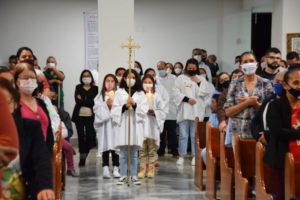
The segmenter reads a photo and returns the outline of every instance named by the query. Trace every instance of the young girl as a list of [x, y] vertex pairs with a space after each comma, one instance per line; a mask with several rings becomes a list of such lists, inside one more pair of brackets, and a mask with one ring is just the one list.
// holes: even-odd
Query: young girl
[[[143, 130], [144, 122], [148, 108], [146, 96], [142, 90], [142, 86], [140, 78], [137, 72], [133, 69], [130, 74], [127, 69], [120, 84], [120, 88], [116, 92], [111, 112], [112, 117], [113, 121], [116, 125], [116, 133], [118, 133], [118, 136], [116, 140], [116, 146], [120, 151], [120, 165], [121, 177], [117, 184], [122, 185], [126, 183], [128, 150], [128, 145], [130, 145], [130, 159], [130, 174], [132, 183], [136, 185], [141, 185], [137, 177], [138, 153], [138, 148], [142, 146], [144, 138]], [[130, 111], [130, 144], [128, 144], [128, 115]], [[128, 93], [130, 85], [132, 89], [131, 92], [132, 92], [130, 97]]]
[[178, 165], [182, 165], [184, 162], [184, 156], [186, 156], [189, 134], [191, 138], [192, 150], [192, 154], [193, 158], [191, 164], [194, 165], [195, 163], [195, 128], [194, 123], [195, 117], [199, 117], [201, 121], [203, 120], [205, 111], [206, 103], [206, 99], [209, 98], [214, 89], [208, 82], [205, 78], [199, 75], [198, 64], [197, 60], [193, 59], [189, 59], [184, 70], [184, 74], [180, 75], [175, 81], [174, 96], [174, 101], [178, 108], [177, 118], [177, 122], [179, 125], [179, 158], [177, 162]]
[[107, 74], [104, 79], [101, 92], [95, 99], [95, 104], [93, 108], [95, 115], [94, 128], [95, 126], [98, 143], [98, 156], [102, 155], [103, 177], [106, 178], [110, 178], [111, 176], [109, 170], [109, 154], [112, 153], [112, 160], [114, 168], [113, 171], [113, 178], [120, 178], [119, 169], [119, 156], [116, 154], [115, 149], [116, 132], [114, 130], [112, 122], [111, 111], [112, 106], [117, 85], [117, 81], [116, 77], [112, 74]]
[[[152, 76], [146, 75], [143, 79], [143, 87], [145, 94], [146, 92], [147, 101], [149, 108], [147, 115], [145, 119], [144, 130], [144, 135], [145, 139], [143, 144], [143, 148], [139, 152], [140, 168], [138, 176], [139, 178], [143, 178], [147, 175], [148, 178], [153, 178], [155, 175], [155, 167], [154, 165], [157, 160], [158, 155], [157, 154], [157, 148], [160, 143], [160, 133], [163, 131], [164, 123], [166, 117], [167, 111], [163, 109], [164, 105], [163, 101], [158, 93], [155, 92], [155, 85], [154, 80]], [[149, 163], [148, 173], [147, 170], [146, 163]]]

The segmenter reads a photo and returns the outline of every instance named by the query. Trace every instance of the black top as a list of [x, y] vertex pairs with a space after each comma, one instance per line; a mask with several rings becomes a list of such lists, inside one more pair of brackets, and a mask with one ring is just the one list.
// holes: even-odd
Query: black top
[[68, 141], [69, 141], [73, 134], [73, 130], [71, 118], [69, 114], [69, 113], [62, 109], [58, 109], [58, 113], [60, 117], [62, 122], [64, 122], [65, 125], [68, 131], [68, 135], [65, 139]]
[[266, 151], [264, 161], [271, 166], [277, 168], [284, 168], [284, 163], [285, 155], [289, 150], [289, 141], [300, 140], [300, 131], [292, 129], [291, 118], [291, 107], [286, 96], [284, 95], [279, 99], [272, 101], [269, 105], [267, 116], [267, 124], [270, 130], [270, 138], [267, 146], [266, 147]]
[[[76, 123], [79, 118], [79, 112], [81, 107], [89, 107], [93, 111], [94, 102], [94, 98], [97, 96], [98, 92], [98, 87], [94, 85], [93, 84], [89, 90], [86, 90], [84, 89], [82, 84], [80, 84], [76, 86], [76, 87], [74, 96], [76, 104], [75, 105], [72, 116], [72, 121]], [[77, 96], [80, 95], [81, 99], [78, 99]]]
[[274, 73], [276, 74], [271, 74], [265, 71], [265, 69], [263, 69], [258, 75], [262, 77], [271, 81], [273, 81], [275, 77], [278, 72]]
[[264, 132], [264, 136], [267, 142], [269, 141], [270, 133], [268, 130], [264, 130], [263, 115], [266, 108], [267, 104], [276, 99], [278, 99], [277, 95], [275, 94], [273, 94], [265, 100], [263, 102], [261, 106], [260, 106], [258, 111], [256, 112], [254, 117], [251, 122], [251, 131], [253, 138], [257, 140], [259, 139], [261, 135], [258, 133], [263, 132]]
[[26, 199], [37, 199], [37, 194], [41, 191], [45, 189], [53, 189], [53, 179], [52, 170], [51, 155], [49, 152], [45, 142], [41, 127], [41, 124], [37, 121], [30, 119], [26, 119], [21, 117], [20, 107], [19, 107], [13, 115], [18, 132], [19, 138], [19, 149], [20, 161], [22, 176], [25, 186]]

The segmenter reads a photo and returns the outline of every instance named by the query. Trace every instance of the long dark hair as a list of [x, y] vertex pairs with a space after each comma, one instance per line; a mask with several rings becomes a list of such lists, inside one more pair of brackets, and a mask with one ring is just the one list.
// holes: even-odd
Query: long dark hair
[[81, 85], [84, 85], [83, 80], [82, 82], [83, 75], [86, 71], [87, 72], [90, 74], [92, 81], [90, 85], [95, 85], [94, 79], [92, 74], [90, 70], [86, 69], [84, 70], [83, 70], [80, 76], [80, 81]]
[[135, 61], [135, 62], [139, 67], [141, 71], [140, 71], [139, 75], [142, 76], [143, 74], [143, 69], [141, 63], [139, 61]]
[[198, 69], [198, 61], [196, 59], [192, 58], [190, 59], [188, 59], [185, 66], [184, 70], [184, 74], [189, 74], [187, 72], [187, 68], [189, 64], [192, 64], [196, 66], [197, 71], [197, 75], [201, 74], [200, 73]]
[[222, 91], [223, 89], [221, 84], [220, 83], [220, 79], [222, 75], [226, 74], [229, 78], [230, 81], [230, 75], [226, 72], [220, 72], [222, 73], [218, 74], [217, 79], [217, 89], [218, 91]]
[[[139, 75], [135, 70], [131, 70], [131, 74], [132, 72], [135, 76], [135, 80], [136, 80], [135, 84], [132, 88], [133, 91], [142, 91], [143, 87], [142, 89], [142, 84], [141, 79]], [[129, 74], [129, 70], [126, 70], [123, 76], [123, 78], [120, 83], [120, 86], [119, 87], [124, 89], [127, 90], [128, 90], [128, 88], [125, 78], [127, 78], [128, 74]]]
[[[153, 85], [153, 93], [155, 93], [155, 82], [152, 76], [148, 75], [145, 75], [142, 80], [142, 84], [144, 80], [148, 78], [149, 79], [152, 81]], [[143, 89], [144, 89], [144, 88], [143, 87]], [[145, 90], [144, 91], [145, 93]]]
[[104, 78], [102, 86], [101, 93], [103, 100], [104, 102], [105, 100], [105, 94], [106, 90], [105, 86], [105, 82], [108, 77], [112, 77], [113, 78], [115, 82], [115, 85], [114, 92], [117, 88], [118, 82], [115, 76], [116, 75], [111, 74], [107, 74]]
[[21, 55], [21, 54], [23, 51], [27, 51], [31, 52], [32, 55], [34, 55], [33, 51], [28, 47], [23, 47], [19, 48], [16, 54], [16, 57], [19, 59]]

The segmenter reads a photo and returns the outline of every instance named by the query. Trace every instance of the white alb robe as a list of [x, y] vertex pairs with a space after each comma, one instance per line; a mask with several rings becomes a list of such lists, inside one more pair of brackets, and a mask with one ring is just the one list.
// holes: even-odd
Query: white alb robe
[[157, 92], [153, 94], [153, 111], [154, 109], [155, 116], [147, 114], [146, 119], [145, 117], [144, 132], [144, 138], [147, 139], [147, 138], [154, 139], [157, 146], [159, 146], [160, 142], [160, 134], [163, 130], [164, 126], [164, 124], [168, 110], [164, 109], [165, 103]]
[[[177, 107], [174, 101], [173, 90], [175, 85], [175, 81], [177, 78], [176, 76], [172, 74], [169, 74], [165, 77], [160, 77], [157, 79], [157, 83], [158, 87], [165, 87], [163, 88], [167, 91], [169, 98], [169, 100], [168, 105], [169, 103], [169, 109], [167, 115], [166, 120], [176, 120], [177, 112]], [[158, 91], [160, 94], [160, 89]]]
[[[128, 145], [128, 109], [122, 114], [122, 109], [125, 104], [126, 106], [127, 100], [129, 95], [125, 89], [120, 88], [116, 91], [112, 109], [111, 110], [112, 119], [116, 126], [114, 126], [116, 133], [116, 148], [121, 146]], [[142, 147], [144, 139], [143, 127], [145, 122], [146, 114], [148, 111], [147, 99], [145, 93], [142, 91], [138, 92], [135, 92], [132, 97], [136, 104], [136, 108], [135, 111], [132, 107], [131, 111], [130, 126], [131, 127], [130, 132], [130, 145], [136, 145]]]
[[[181, 122], [185, 120], [195, 120], [196, 116], [197, 118], [198, 116], [200, 121], [203, 121], [204, 115], [205, 115], [206, 101], [214, 90], [205, 78], [200, 76], [196, 76], [201, 82], [200, 86], [198, 86], [195, 82], [191, 80], [189, 76], [188, 76], [184, 74], [178, 77], [175, 82], [174, 95], [174, 101], [178, 108], [177, 117], [177, 123]], [[192, 105], [186, 102], [183, 102], [184, 97], [192, 98], [196, 100], [196, 104]]]
[[95, 114], [94, 125], [98, 142], [98, 156], [101, 156], [103, 152], [110, 150], [115, 150], [116, 142], [116, 132], [115, 132], [112, 120], [111, 112], [108, 107], [106, 102], [110, 96], [106, 95], [104, 101], [102, 95], [100, 92], [94, 100], [94, 105], [93, 110]]

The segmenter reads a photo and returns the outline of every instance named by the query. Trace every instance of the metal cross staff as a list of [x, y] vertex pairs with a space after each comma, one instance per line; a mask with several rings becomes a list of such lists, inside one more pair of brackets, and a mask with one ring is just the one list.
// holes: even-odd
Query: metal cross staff
[[[128, 151], [127, 156], [128, 154], [127, 165], [127, 183], [129, 187], [130, 185], [130, 175], [131, 155], [130, 141], [131, 135], [131, 128], [130, 124], [131, 116], [131, 105], [128, 109]], [[133, 40], [131, 36], [129, 36], [127, 44], [123, 44], [122, 43], [121, 48], [127, 48], [129, 53], [129, 57], [128, 64], [129, 74], [131, 74], [132, 64], [132, 54], [134, 49], [140, 48], [140, 45], [136, 44], [133, 43]], [[131, 97], [131, 86], [129, 83], [129, 87], [128, 94], [129, 92], [129, 97]]]

